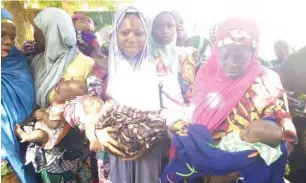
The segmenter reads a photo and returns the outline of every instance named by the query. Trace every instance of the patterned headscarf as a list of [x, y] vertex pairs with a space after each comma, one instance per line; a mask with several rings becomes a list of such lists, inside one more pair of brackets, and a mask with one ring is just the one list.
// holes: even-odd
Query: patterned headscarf
[[[150, 56], [148, 48], [148, 43], [149, 31], [147, 22], [144, 15], [140, 11], [133, 7], [129, 6], [120, 10], [116, 15], [113, 23], [114, 27], [114, 31], [112, 35], [109, 50], [109, 54], [108, 61], [109, 71], [107, 93], [111, 97], [120, 104], [141, 109], [148, 110], [155, 110], [159, 108], [159, 103], [158, 80], [156, 74], [156, 70], [155, 66], [154, 59]], [[144, 47], [142, 51], [139, 55], [134, 58], [127, 58], [121, 51], [118, 46], [117, 33], [122, 22], [124, 18], [127, 13], [134, 13], [138, 14], [140, 19], [143, 24], [147, 39]]]

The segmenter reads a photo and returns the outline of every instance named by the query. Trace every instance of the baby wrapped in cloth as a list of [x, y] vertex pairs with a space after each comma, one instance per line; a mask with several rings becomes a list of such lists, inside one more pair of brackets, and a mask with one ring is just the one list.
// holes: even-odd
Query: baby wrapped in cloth
[[[139, 110], [121, 105], [113, 101], [104, 104], [102, 100], [96, 97], [86, 96], [78, 97], [68, 104], [64, 113], [64, 118], [72, 127], [76, 126], [85, 131], [87, 125], [94, 123], [94, 128], [89, 130], [93, 132], [96, 130], [102, 129], [106, 127], [111, 127], [118, 128], [118, 131], [110, 134], [114, 139], [121, 143], [126, 147], [125, 150], [126, 157], [131, 157], [137, 154], [141, 148], [145, 147], [148, 148], [152, 147], [155, 143], [163, 137], [167, 129], [166, 120], [162, 116], [160, 111], [147, 111]], [[91, 144], [96, 143], [98, 140], [91, 137], [89, 140]]]
[[266, 182], [273, 183], [279, 183], [284, 182], [283, 178], [287, 157], [285, 145], [283, 141], [283, 132], [282, 128], [272, 121], [267, 121], [263, 120], [250, 123], [245, 129], [240, 132], [232, 132], [228, 134], [217, 144], [216, 144], [207, 128], [203, 125], [195, 124], [191, 125], [187, 123], [181, 122], [174, 125], [177, 132], [173, 134], [172, 142], [176, 150], [176, 154], [169, 164], [164, 170], [160, 182], [181, 182], [188, 178], [190, 179], [189, 182], [193, 182], [194, 178], [201, 177], [205, 177], [215, 175], [226, 175], [235, 172], [239, 172], [244, 181], [250, 183], [262, 183]]

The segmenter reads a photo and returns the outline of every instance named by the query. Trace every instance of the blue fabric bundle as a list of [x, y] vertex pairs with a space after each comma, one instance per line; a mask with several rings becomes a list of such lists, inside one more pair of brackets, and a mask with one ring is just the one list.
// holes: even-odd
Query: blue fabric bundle
[[165, 169], [160, 179], [161, 183], [175, 182], [176, 183], [184, 182], [188, 177], [190, 183], [192, 183], [195, 178], [214, 175], [226, 175], [230, 173], [237, 172], [244, 178], [243, 182], [248, 183], [284, 183], [283, 177], [287, 158], [287, 154], [285, 144], [282, 144], [281, 151], [282, 149], [283, 155], [278, 160], [269, 166], [266, 165], [264, 161], [260, 156], [248, 157], [257, 151], [253, 150], [231, 153], [219, 149], [214, 146], [212, 137], [209, 131], [202, 125], [195, 124], [187, 127], [186, 130], [187, 133], [181, 134], [173, 134], [173, 141], [176, 151], [176, 155]]

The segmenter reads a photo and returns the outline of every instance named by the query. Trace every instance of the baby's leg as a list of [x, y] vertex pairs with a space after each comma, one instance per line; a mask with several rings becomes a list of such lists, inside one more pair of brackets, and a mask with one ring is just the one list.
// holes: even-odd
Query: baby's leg
[[21, 142], [35, 142], [39, 143], [44, 144], [49, 140], [49, 136], [48, 133], [41, 129], [38, 129], [32, 132], [28, 133], [24, 132], [20, 127], [19, 124], [16, 129], [16, 132], [19, 138], [21, 138]]

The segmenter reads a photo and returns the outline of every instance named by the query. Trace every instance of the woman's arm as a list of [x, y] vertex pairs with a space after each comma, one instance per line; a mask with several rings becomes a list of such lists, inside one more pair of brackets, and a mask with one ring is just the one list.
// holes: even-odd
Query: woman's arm
[[268, 105], [264, 108], [263, 113], [263, 118], [261, 119], [268, 119], [273, 120], [273, 121], [278, 123], [279, 125], [283, 127], [284, 135], [284, 141], [285, 139], [288, 155], [292, 154], [293, 149], [293, 145], [297, 143], [298, 141], [294, 124], [293, 124], [290, 112], [289, 112], [287, 104], [288, 104], [287, 97], [285, 92], [281, 92], [279, 96], [278, 96]]
[[110, 127], [107, 127], [103, 129], [96, 129], [96, 131], [95, 133], [97, 138], [103, 149], [104, 150], [116, 155], [117, 156], [121, 158], [125, 158], [125, 156], [124, 152], [125, 146], [119, 142], [115, 140], [111, 137], [109, 133], [118, 131], [118, 129]]

